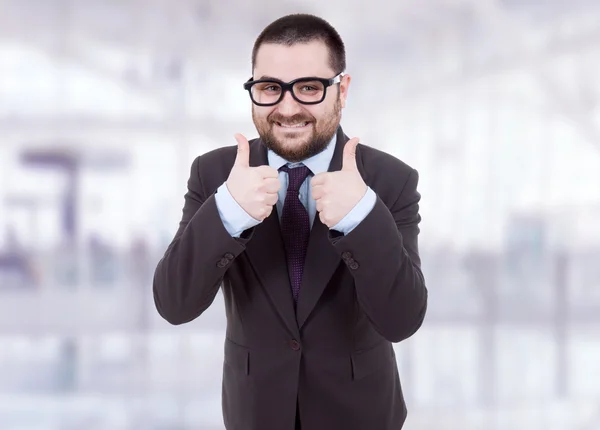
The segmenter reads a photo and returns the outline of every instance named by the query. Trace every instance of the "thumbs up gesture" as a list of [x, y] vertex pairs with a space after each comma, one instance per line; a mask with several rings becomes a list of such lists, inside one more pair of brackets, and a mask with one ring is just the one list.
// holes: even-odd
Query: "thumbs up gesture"
[[234, 199], [250, 216], [258, 221], [262, 221], [270, 215], [274, 205], [278, 199], [278, 192], [280, 185], [278, 178], [278, 171], [270, 166], [266, 166], [250, 167], [249, 162], [250, 150], [248, 141], [242, 134], [236, 134], [235, 138], [238, 144], [236, 159], [226, 182], [226, 185], [231, 195]]
[[316, 207], [321, 221], [330, 228], [339, 223], [354, 207], [362, 198], [365, 194], [367, 190], [367, 186], [358, 170], [356, 162], [356, 147], [359, 141], [359, 138], [352, 138], [345, 145], [343, 153], [343, 162], [341, 171], [319, 173], [311, 179], [312, 195], [316, 202]]

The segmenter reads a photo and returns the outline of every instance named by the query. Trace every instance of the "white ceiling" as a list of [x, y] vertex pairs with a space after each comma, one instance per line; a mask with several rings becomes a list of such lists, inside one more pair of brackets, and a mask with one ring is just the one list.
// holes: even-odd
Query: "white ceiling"
[[[224, 0], [0, 0], [0, 62], [3, 72], [0, 90], [4, 98], [4, 109], [20, 110], [18, 103], [27, 105], [28, 93], [36, 96], [36, 104], [27, 113], [85, 111], [83, 104], [93, 102], [91, 114], [118, 115], [121, 121], [131, 115], [156, 119], [176, 115], [185, 103], [186, 112], [196, 117], [221, 115], [246, 117], [247, 96], [240, 88], [249, 73], [250, 52], [255, 37], [264, 26], [280, 15], [297, 11], [316, 13], [328, 19], [339, 29], [348, 47], [349, 64], [354, 75], [387, 87], [378, 96], [378, 103], [394, 104], [434, 95], [502, 73], [527, 71], [558, 107], [582, 124], [582, 129], [592, 133], [589, 108], [579, 100], [579, 94], [585, 94], [593, 109], [598, 93], [599, 60], [588, 61], [577, 78], [578, 88], [569, 88], [570, 75], [560, 72], [561, 64], [573, 64], [573, 57], [596, 56], [600, 43], [600, 3], [595, 0], [546, 0], [540, 8], [540, 1], [474, 0], [369, 1], [265, 0], [254, 1]], [[362, 99], [369, 98], [370, 86], [361, 85], [352, 90]], [[63, 90], [58, 106], [54, 91]], [[208, 97], [222, 100], [217, 104], [205, 102]], [[188, 97], [184, 89], [205, 97]], [[231, 106], [240, 106], [240, 112], [231, 111]], [[125, 100], [115, 107], [114, 100]]]

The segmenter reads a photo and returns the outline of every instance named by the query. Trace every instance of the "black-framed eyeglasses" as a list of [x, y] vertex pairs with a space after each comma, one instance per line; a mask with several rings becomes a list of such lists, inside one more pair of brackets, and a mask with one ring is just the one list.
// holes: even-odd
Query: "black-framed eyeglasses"
[[315, 77], [305, 77], [296, 79], [287, 83], [277, 79], [265, 79], [253, 80], [250, 78], [243, 86], [248, 92], [253, 103], [259, 106], [271, 106], [275, 105], [281, 101], [288, 90], [297, 102], [307, 105], [312, 105], [322, 103], [326, 96], [327, 88], [335, 84], [340, 83], [344, 74], [342, 73], [330, 79]]

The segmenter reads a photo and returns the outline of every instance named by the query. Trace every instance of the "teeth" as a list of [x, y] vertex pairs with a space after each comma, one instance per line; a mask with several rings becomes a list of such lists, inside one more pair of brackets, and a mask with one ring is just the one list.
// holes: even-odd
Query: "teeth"
[[304, 123], [290, 124], [286, 124], [278, 123], [280, 126], [285, 127], [294, 128], [306, 126], [308, 123], [306, 122], [302, 122]]

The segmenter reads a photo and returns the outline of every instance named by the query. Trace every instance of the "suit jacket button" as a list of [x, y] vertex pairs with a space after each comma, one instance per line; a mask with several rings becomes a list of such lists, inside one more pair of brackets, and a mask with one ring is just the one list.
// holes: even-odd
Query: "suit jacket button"
[[225, 255], [224, 253], [224, 258], [228, 260], [232, 260], [234, 259], [234, 255], [231, 253], [226, 253]]
[[341, 256], [344, 261], [348, 261], [352, 259], [352, 255], [351, 253], [346, 251], [347, 252], [343, 252]]
[[222, 268], [226, 267], [230, 260], [229, 260], [225, 258], [221, 258], [217, 263], [217, 267]]
[[296, 340], [294, 339], [290, 341], [290, 346], [292, 350], [296, 351], [300, 350], [300, 343]]
[[359, 268], [359, 264], [355, 261], [353, 260], [349, 265], [350, 269], [355, 270], [357, 270]]

